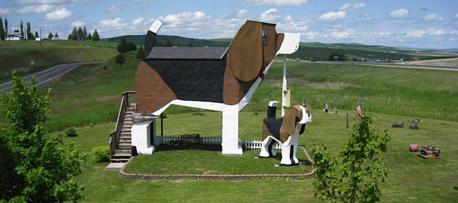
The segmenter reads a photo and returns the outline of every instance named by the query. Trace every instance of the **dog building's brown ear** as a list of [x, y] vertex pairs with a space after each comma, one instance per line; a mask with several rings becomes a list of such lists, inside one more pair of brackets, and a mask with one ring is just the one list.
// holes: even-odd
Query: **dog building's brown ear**
[[227, 64], [236, 78], [242, 81], [247, 82], [252, 80], [256, 78], [261, 70], [263, 61], [262, 40], [262, 23], [259, 22], [247, 21], [240, 29], [233, 40], [229, 48], [228, 53]]
[[289, 135], [293, 134], [295, 130], [297, 124], [302, 116], [302, 111], [299, 109], [295, 107], [290, 107], [283, 118], [282, 125], [280, 130], [281, 132], [285, 132]]

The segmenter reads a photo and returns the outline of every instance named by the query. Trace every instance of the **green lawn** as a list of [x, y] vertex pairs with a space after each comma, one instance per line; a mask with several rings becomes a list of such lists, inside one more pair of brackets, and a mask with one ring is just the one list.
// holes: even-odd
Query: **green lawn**
[[9, 80], [11, 75], [11, 71], [17, 70], [20, 75], [27, 75], [52, 66], [57, 64], [75, 62], [104, 61], [112, 57], [116, 54], [116, 43], [109, 42], [79, 41], [66, 41], [44, 41], [40, 42], [32, 41], [4, 41], [0, 43], [0, 82]]
[[[382, 185], [382, 202], [455, 202], [458, 198], [458, 190], [453, 188], [458, 187], [458, 159], [456, 155], [458, 151], [458, 122], [429, 119], [421, 120], [420, 130], [411, 130], [407, 128], [395, 129], [390, 128], [392, 122], [399, 121], [409, 121], [411, 117], [394, 116], [390, 115], [371, 113], [376, 124], [383, 129], [389, 129], [392, 139], [389, 145], [388, 152], [384, 155], [385, 165], [388, 171], [388, 181]], [[165, 201], [180, 202], [205, 202], [238, 201], [245, 202], [270, 201], [274, 202], [281, 201], [294, 202], [315, 201], [312, 191], [312, 180], [297, 180], [271, 179], [236, 181], [198, 181], [194, 180], [156, 181], [127, 180], [120, 178], [116, 172], [107, 172], [103, 170], [107, 163], [95, 163], [91, 154], [79, 179], [85, 188], [85, 201], [90, 202], [130, 201], [137, 202]], [[278, 172], [274, 165], [279, 160], [271, 159], [261, 160], [251, 159], [259, 152], [255, 150], [249, 151], [244, 157], [225, 157], [213, 151], [188, 151], [177, 150], [160, 152], [152, 156], [143, 156], [134, 161], [128, 170], [132, 172], [158, 172], [167, 173], [197, 171], [214, 173], [219, 171], [255, 173], [255, 170]], [[313, 143], [321, 143], [326, 145], [332, 154], [336, 154], [348, 139], [350, 130], [345, 128], [345, 118], [344, 111], [340, 114], [323, 114], [318, 111], [313, 111], [313, 124], [306, 128], [305, 134], [300, 137], [300, 143], [309, 146]], [[221, 135], [220, 130], [216, 127], [220, 121], [220, 113], [210, 112], [193, 113], [173, 114], [165, 121], [165, 133], [172, 135], [178, 135], [182, 133], [198, 133], [204, 136], [210, 136]], [[114, 124], [110, 123], [91, 127], [78, 128], [79, 137], [73, 138], [66, 138], [66, 142], [73, 142], [82, 152], [88, 152], [92, 147], [107, 144], [108, 138], [107, 132], [113, 130]], [[260, 139], [260, 124], [264, 115], [251, 112], [243, 112], [241, 116], [240, 134], [242, 139]], [[441, 159], [433, 160], [426, 160], [418, 158], [415, 154], [408, 152], [408, 145], [412, 143], [435, 145], [441, 148]], [[178, 124], [184, 120], [194, 120], [199, 122], [190, 122]], [[266, 193], [264, 188], [275, 188], [270, 192]], [[194, 166], [194, 169], [181, 168], [185, 166]], [[196, 128], [192, 126], [210, 126], [205, 128]], [[351, 118], [355, 114], [350, 112]], [[169, 158], [168, 162], [163, 160]]]

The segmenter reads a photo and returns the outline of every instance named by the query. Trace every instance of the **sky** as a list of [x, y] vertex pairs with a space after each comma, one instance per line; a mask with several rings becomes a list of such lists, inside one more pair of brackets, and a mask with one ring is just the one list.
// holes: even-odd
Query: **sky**
[[0, 0], [0, 17], [8, 19], [10, 28], [18, 27], [21, 19], [25, 22], [31, 21], [33, 31], [41, 30], [44, 36], [49, 32], [57, 32], [61, 36], [66, 37], [74, 26], [85, 26], [91, 31], [97, 28], [102, 38], [131, 34], [146, 34], [150, 24], [156, 19], [160, 19], [165, 22], [165, 26], [160, 30], [160, 34], [175, 35], [204, 39], [223, 38], [232, 38], [240, 26], [248, 19], [273, 23], [277, 24], [277, 32], [292, 32], [301, 33], [301, 42], [346, 43], [356, 43], [382, 45], [400, 47], [433, 48], [439, 49], [458, 48], [458, 0], [363, 0], [357, 1], [335, 0], [109, 0]]

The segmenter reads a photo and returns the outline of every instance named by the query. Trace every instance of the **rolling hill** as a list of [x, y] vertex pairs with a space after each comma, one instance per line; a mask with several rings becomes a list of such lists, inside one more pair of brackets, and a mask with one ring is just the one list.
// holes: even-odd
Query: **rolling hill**
[[[328, 44], [316, 42], [301, 42], [299, 51], [292, 55], [291, 57], [309, 60], [328, 60], [332, 54], [343, 54], [346, 61], [356, 60], [379, 61], [404, 60], [408, 61], [413, 60], [438, 59], [456, 57], [458, 57], [458, 53], [454, 53], [449, 50], [428, 50], [408, 48], [400, 48], [377, 45], [367, 45], [355, 43], [334, 43]], [[232, 39], [228, 38], [214, 39], [196, 39], [178, 36], [158, 35], [159, 46], [166, 46], [168, 40], [173, 46], [181, 47], [194, 46], [198, 47], [207, 46], [229, 46]], [[127, 35], [105, 39], [106, 41], [115, 42], [119, 42], [123, 38], [142, 46], [146, 35]]]

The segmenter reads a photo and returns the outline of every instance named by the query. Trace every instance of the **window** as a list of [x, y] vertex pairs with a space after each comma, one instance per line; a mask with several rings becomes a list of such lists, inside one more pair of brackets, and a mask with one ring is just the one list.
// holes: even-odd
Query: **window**
[[264, 28], [262, 31], [262, 42], [263, 46], [267, 46], [267, 42], [268, 36], [267, 32]]

